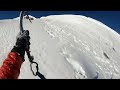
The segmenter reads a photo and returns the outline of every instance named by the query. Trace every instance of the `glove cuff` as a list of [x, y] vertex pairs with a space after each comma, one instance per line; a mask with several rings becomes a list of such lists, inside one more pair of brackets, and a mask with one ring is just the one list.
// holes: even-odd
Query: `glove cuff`
[[23, 59], [24, 61], [25, 49], [23, 47], [19, 46], [14, 46], [12, 50], [11, 51], [11, 52], [15, 52], [20, 54], [20, 55]]

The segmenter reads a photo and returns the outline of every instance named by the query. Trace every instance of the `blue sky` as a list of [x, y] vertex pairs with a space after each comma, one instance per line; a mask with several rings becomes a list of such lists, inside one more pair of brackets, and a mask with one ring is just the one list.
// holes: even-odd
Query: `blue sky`
[[[40, 18], [41, 16], [56, 15], [65, 14], [69, 14], [82, 15], [90, 17], [100, 21], [116, 31], [120, 34], [120, 11], [29, 11], [29, 14], [37, 18]], [[0, 11], [0, 19], [9, 19], [14, 18], [19, 16], [20, 11]]]

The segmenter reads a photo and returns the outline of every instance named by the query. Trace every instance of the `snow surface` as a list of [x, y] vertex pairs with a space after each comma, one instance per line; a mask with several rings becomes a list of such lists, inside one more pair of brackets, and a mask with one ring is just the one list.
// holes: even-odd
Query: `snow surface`
[[[48, 79], [120, 79], [120, 59], [119, 61], [120, 55], [120, 35], [116, 32], [107, 26], [100, 22], [92, 18], [79, 15], [50, 15], [52, 16], [42, 17], [39, 19], [32, 20], [32, 23], [29, 22], [29, 20], [24, 20], [24, 29], [29, 30], [30, 32], [31, 40], [31, 53], [34, 57], [34, 61], [36, 61], [39, 65], [39, 71]], [[0, 43], [1, 41], [0, 48], [0, 56], [1, 58], [0, 63], [0, 67], [5, 59], [12, 48], [16, 41], [16, 35], [18, 34], [19, 30], [19, 19], [12, 19], [8, 20], [0, 20]], [[21, 72], [19, 78], [20, 79], [39, 79], [39, 77], [33, 75], [30, 69], [29, 62], [29, 61], [26, 55], [25, 56], [25, 61], [22, 66], [21, 68]]]

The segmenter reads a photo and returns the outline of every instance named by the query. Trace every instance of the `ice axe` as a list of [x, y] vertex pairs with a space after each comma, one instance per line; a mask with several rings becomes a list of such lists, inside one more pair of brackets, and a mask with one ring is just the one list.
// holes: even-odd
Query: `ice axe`
[[[24, 28], [23, 28], [23, 17], [26, 15], [28, 16], [28, 18], [29, 18], [28, 13], [27, 11], [22, 11], [20, 12], [20, 32], [21, 32], [21, 34], [24, 32]], [[34, 58], [33, 56], [30, 55], [30, 51], [29, 50], [26, 51], [28, 57], [30, 62], [32, 62]], [[29, 19], [29, 20], [31, 20]], [[30, 22], [31, 22], [31, 21]]]
[[[26, 51], [28, 58], [30, 62], [30, 67], [32, 72], [34, 76], [38, 76], [42, 79], [46, 79], [45, 78], [39, 71], [38, 63], [34, 61], [33, 62], [34, 58], [35, 57], [31, 56], [30, 51], [30, 46], [28, 50], [26, 50]], [[27, 11], [21, 11], [20, 14], [20, 32], [21, 34], [25, 31], [23, 27], [23, 18], [26, 14], [28, 18], [31, 23], [32, 23], [29, 16]], [[32, 64], [36, 64], [36, 70], [37, 70], [35, 74], [32, 68]]]

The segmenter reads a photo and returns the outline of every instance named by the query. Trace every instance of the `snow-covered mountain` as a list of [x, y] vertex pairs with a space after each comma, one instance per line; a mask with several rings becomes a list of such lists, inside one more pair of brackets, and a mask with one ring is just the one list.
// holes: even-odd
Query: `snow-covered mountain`
[[[34, 59], [39, 65], [39, 71], [48, 79], [102, 79], [112, 79], [110, 78], [120, 79], [120, 47], [120, 35], [116, 32], [107, 26], [100, 22], [94, 19], [87, 17], [79, 15], [50, 15], [52, 16], [42, 17], [39, 19], [33, 19], [31, 24], [26, 18], [24, 21], [24, 29], [28, 30], [30, 31], [31, 41], [31, 53], [34, 57]], [[9, 53], [16, 41], [16, 35], [18, 34], [19, 30], [19, 18], [15, 19], [7, 20], [0, 20], [0, 43], [1, 41], [0, 48], [0, 55], [1, 59], [0, 61], [0, 65], [2, 65], [3, 60], [6, 58], [8, 53]], [[39, 79], [39, 77], [34, 77], [30, 69], [29, 62], [29, 61], [26, 55], [25, 56], [25, 61], [22, 66], [21, 68], [21, 72], [19, 78], [22, 79]]]

